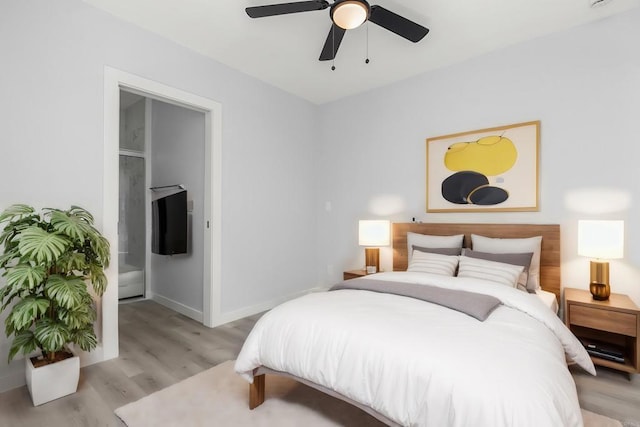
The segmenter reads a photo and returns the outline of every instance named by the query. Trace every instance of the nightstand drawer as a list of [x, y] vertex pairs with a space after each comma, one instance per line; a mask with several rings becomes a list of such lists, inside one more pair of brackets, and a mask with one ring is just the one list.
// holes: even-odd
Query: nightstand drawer
[[581, 306], [572, 304], [570, 307], [570, 323], [576, 325], [616, 333], [628, 336], [636, 337], [637, 320], [636, 315], [601, 309]]

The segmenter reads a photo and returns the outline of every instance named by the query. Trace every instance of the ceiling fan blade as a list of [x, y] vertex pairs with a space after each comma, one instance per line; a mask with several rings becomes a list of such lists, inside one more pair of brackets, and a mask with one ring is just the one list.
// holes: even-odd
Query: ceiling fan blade
[[373, 5], [371, 8], [369, 20], [374, 23], [402, 37], [415, 43], [421, 40], [430, 30], [412, 21], [394, 13], [378, 5]]
[[337, 51], [346, 31], [346, 30], [340, 27], [333, 23], [330, 30], [319, 58], [320, 62], [321, 61], [331, 60], [335, 58]]
[[279, 15], [311, 11], [322, 10], [330, 6], [326, 0], [313, 0], [311, 1], [307, 1], [286, 3], [249, 7], [245, 9], [246, 13], [252, 18], [258, 18]]

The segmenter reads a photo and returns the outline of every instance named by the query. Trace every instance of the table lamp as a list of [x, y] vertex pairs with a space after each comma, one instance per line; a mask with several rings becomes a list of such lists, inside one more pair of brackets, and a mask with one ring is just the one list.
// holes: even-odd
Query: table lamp
[[594, 300], [608, 300], [610, 295], [609, 272], [609, 259], [618, 259], [623, 257], [624, 235], [624, 222], [621, 220], [580, 220], [578, 223], [578, 254], [592, 258], [597, 258], [590, 261], [590, 284], [589, 288]]
[[379, 272], [379, 246], [388, 246], [390, 243], [390, 221], [386, 220], [359, 220], [359, 245], [365, 247], [365, 257], [366, 273], [371, 274]]

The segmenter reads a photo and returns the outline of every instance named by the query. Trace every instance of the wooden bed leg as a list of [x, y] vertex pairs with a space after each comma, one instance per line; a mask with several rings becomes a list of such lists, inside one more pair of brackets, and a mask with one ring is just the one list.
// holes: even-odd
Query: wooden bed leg
[[265, 374], [253, 377], [253, 382], [250, 386], [249, 395], [249, 406], [251, 410], [257, 407], [263, 403], [265, 399]]

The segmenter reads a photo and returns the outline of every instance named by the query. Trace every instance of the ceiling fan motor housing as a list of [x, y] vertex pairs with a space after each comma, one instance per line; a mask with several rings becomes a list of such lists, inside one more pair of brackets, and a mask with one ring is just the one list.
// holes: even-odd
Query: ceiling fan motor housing
[[365, 0], [337, 0], [330, 6], [330, 17], [333, 22], [340, 27], [346, 30], [356, 28], [369, 19], [371, 10], [369, 3]]

